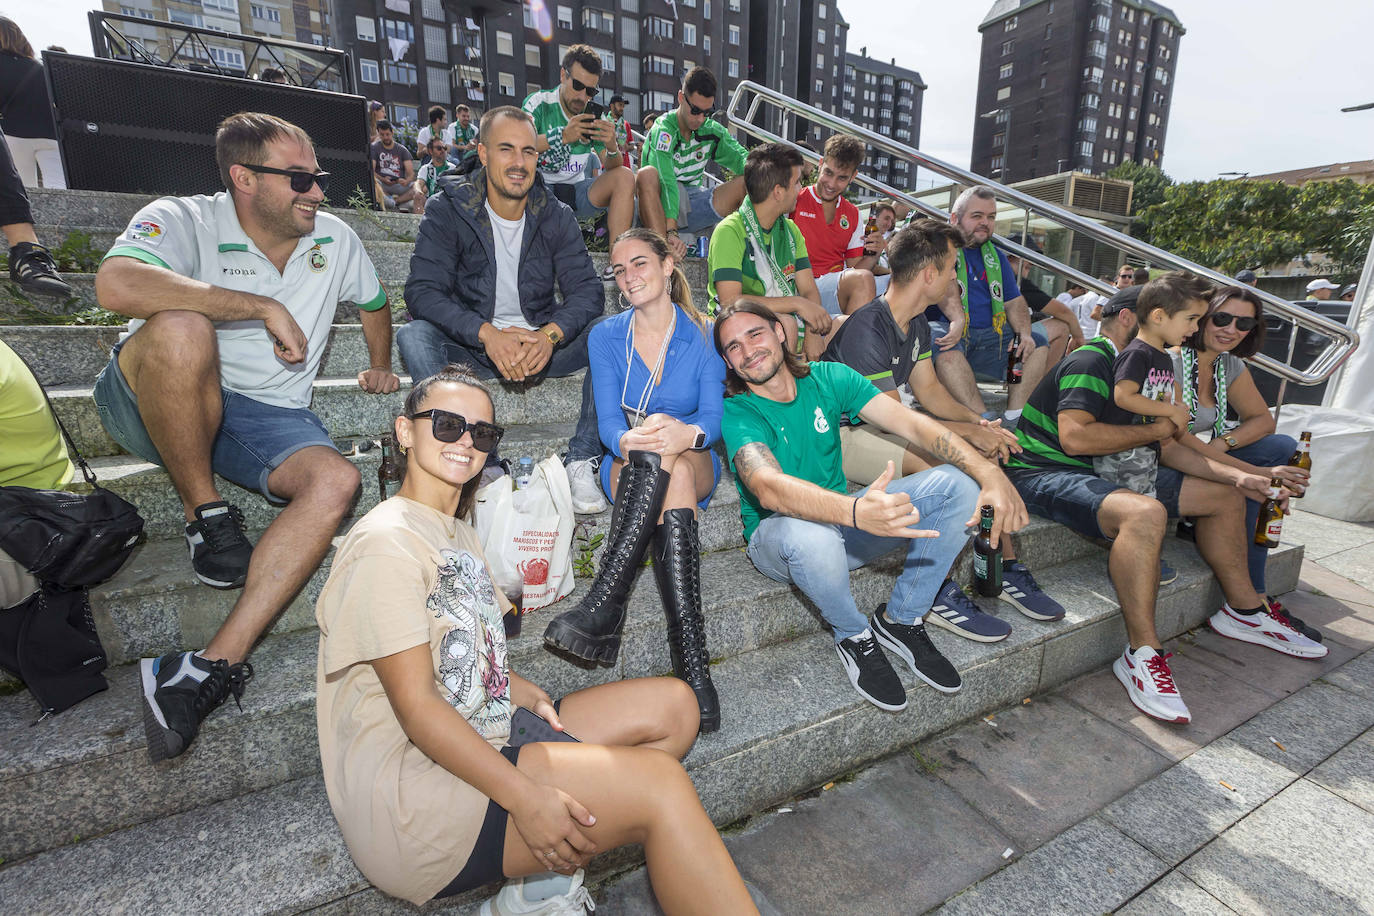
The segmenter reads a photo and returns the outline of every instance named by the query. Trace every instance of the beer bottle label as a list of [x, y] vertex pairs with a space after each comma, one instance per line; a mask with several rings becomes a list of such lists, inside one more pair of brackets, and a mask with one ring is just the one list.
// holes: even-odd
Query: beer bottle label
[[1279, 540], [1281, 531], [1282, 524], [1282, 520], [1273, 520], [1267, 525], [1266, 532], [1268, 538], [1275, 541]]
[[973, 560], [974, 575], [981, 579], [988, 579], [988, 556], [975, 552]]

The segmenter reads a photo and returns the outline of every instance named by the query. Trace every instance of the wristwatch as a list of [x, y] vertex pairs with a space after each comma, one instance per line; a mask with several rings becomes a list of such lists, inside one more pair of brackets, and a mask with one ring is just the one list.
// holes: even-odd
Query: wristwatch
[[705, 432], [699, 427], [695, 427], [698, 431], [691, 447], [694, 450], [701, 450], [705, 448], [707, 443], [707, 437]]
[[539, 330], [547, 336], [550, 341], [552, 346], [556, 347], [563, 338], [562, 335], [554, 325], [546, 325]]
[[1232, 434], [1228, 434], [1222, 437], [1228, 448], [1230, 450], [1237, 448], [1239, 444], [1236, 438]]

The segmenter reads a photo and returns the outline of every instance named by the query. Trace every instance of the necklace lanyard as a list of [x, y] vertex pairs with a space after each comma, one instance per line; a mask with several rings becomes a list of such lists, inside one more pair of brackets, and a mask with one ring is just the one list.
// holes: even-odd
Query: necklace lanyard
[[634, 343], [635, 321], [632, 316], [626, 344], [626, 372], [622, 390], [621, 406], [626, 412], [630, 428], [636, 428], [642, 423], [646, 415], [646, 411], [656, 385], [656, 381], [665, 363], [667, 350], [675, 331], [677, 316], [677, 310], [674, 304], [672, 320], [659, 349], [655, 363], [642, 390], [636, 407], [632, 411], [627, 402], [628, 383], [635, 353]]

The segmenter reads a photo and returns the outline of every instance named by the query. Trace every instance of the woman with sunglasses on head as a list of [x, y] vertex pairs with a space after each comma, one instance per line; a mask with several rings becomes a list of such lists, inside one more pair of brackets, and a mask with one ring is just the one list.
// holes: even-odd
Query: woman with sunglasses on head
[[611, 267], [628, 309], [599, 323], [588, 336], [588, 350], [600, 435], [608, 454], [601, 461], [602, 487], [615, 504], [601, 565], [589, 591], [577, 607], [554, 618], [545, 634], [546, 646], [584, 661], [613, 665], [617, 656], [630, 588], [651, 541], [653, 571], [667, 615], [669, 647], [674, 673], [690, 685], [700, 706], [702, 732], [716, 731], [720, 723], [719, 701], [709, 671], [701, 601], [697, 510], [707, 507], [721, 472], [721, 462], [710, 447], [719, 439], [724, 387], [724, 364], [715, 353], [705, 317], [695, 309], [688, 284], [662, 235], [644, 227], [622, 233], [611, 250]]
[[[539, 912], [571, 912], [589, 902], [579, 871], [596, 851], [642, 842], [655, 892], [666, 913], [755, 913], [748, 892], [679, 762], [696, 736], [697, 711], [690, 691], [672, 677], [626, 680], [577, 691], [554, 703], [542, 689], [509, 670], [502, 618], [510, 604], [495, 586], [468, 518], [485, 458], [501, 437], [487, 390], [465, 367], [451, 366], [413, 387], [393, 431], [406, 460], [399, 494], [379, 504], [354, 526], [339, 548], [316, 609], [321, 634], [317, 672], [317, 718], [322, 763], [330, 802], [354, 861], [373, 885], [416, 904], [476, 888], [505, 877], [558, 874], [508, 885], [495, 900], [496, 912], [533, 912], [536, 900], [549, 900]], [[550, 728], [543, 741], [522, 744], [511, 715], [543, 728], [518, 708], [541, 716]], [[557, 740], [563, 730], [580, 741]]]
[[[1222, 287], [1215, 292], [1195, 334], [1186, 339], [1174, 357], [1176, 377], [1191, 419], [1189, 432], [1209, 438], [1204, 447], [1199, 439], [1192, 440], [1210, 455], [1255, 474], [1279, 478], [1292, 493], [1301, 493], [1308, 483], [1308, 472], [1285, 464], [1297, 449], [1294, 438], [1276, 433], [1276, 422], [1244, 361], [1262, 348], [1265, 335], [1262, 302], [1252, 289], [1239, 285]], [[1260, 503], [1247, 499], [1248, 568], [1254, 589], [1266, 596], [1265, 566], [1269, 552], [1248, 536], [1254, 530]], [[1270, 607], [1310, 639], [1320, 640], [1320, 633], [1285, 612], [1276, 600], [1267, 598]]]

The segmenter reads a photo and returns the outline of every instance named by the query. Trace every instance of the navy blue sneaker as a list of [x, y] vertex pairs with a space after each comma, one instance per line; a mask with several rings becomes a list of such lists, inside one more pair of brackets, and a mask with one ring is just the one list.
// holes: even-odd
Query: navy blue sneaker
[[1027, 567], [1016, 561], [1005, 562], [1003, 569], [1003, 589], [1000, 600], [1009, 602], [1024, 615], [1032, 619], [1042, 621], [1060, 621], [1065, 615], [1065, 609], [1057, 602], [1044, 593]]
[[1159, 586], [1170, 584], [1178, 578], [1178, 572], [1161, 557], [1160, 564]]
[[925, 622], [971, 640], [990, 643], [1005, 639], [1011, 633], [1011, 626], [1006, 621], [982, 611], [960, 588], [952, 579], [946, 578], [940, 588]]

